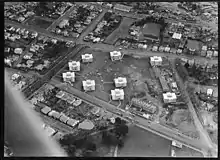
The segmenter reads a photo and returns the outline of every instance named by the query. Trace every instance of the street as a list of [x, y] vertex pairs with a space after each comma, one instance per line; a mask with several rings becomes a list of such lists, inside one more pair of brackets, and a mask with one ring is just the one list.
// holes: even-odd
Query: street
[[[216, 150], [217, 150], [217, 146], [213, 144], [213, 143], [210, 138], [207, 132], [203, 127], [201, 122], [198, 117], [194, 107], [190, 99], [188, 92], [187, 92], [185, 87], [182, 81], [177, 72], [176, 70], [175, 75], [176, 79], [178, 79], [179, 85], [179, 86], [184, 93], [182, 93], [186, 96], [187, 100], [187, 104], [189, 108], [189, 110], [191, 114], [193, 117], [194, 122], [196, 127], [200, 134], [200, 142], [204, 144], [205, 146], [205, 144], [210, 148]], [[175, 69], [175, 65], [173, 61], [172, 64], [174, 69]]]
[[[170, 140], [176, 140], [182, 143], [186, 146], [195, 150], [202, 152], [206, 157], [209, 151], [212, 151], [212, 156], [217, 154], [217, 145], [213, 144], [207, 132], [203, 127], [198, 117], [194, 107], [191, 101], [187, 91], [177, 72], [175, 72], [175, 76], [183, 93], [186, 97], [189, 110], [192, 115], [195, 125], [200, 134], [200, 139], [193, 139], [180, 133], [176, 131], [161, 125], [157, 123], [153, 123], [149, 124], [147, 120], [138, 116], [134, 116], [135, 125], [139, 127], [154, 133], [160, 136]], [[115, 50], [119, 50], [120, 47], [116, 47], [112, 45], [96, 43], [84, 42], [83, 39], [89, 32], [93, 31], [96, 26], [105, 14], [109, 9], [104, 6], [102, 13], [100, 13], [82, 33], [78, 39], [64, 37], [50, 32], [49, 30], [56, 26], [62, 19], [68, 17], [74, 8], [73, 6], [68, 10], [51, 25], [47, 29], [43, 29], [39, 27], [22, 24], [8, 20], [5, 20], [5, 24], [20, 28], [23, 28], [30, 31], [35, 31], [42, 35], [46, 36], [60, 40], [67, 41], [72, 41], [77, 44], [82, 44], [60, 60], [56, 65], [52, 67], [51, 72], [55, 73], [53, 70], [62, 63], [68, 60], [71, 56], [75, 56], [71, 53], [77, 53], [81, 51], [84, 47], [81, 46], [86, 45], [95, 50], [100, 50], [104, 52], [109, 52]], [[61, 82], [56, 80], [52, 78], [52, 79], [49, 83], [56, 86], [61, 89], [72, 94], [88, 103], [105, 109], [117, 115], [117, 117], [119, 112], [122, 116], [120, 117], [125, 120], [130, 122], [131, 121], [124, 117], [130, 117], [130, 114], [125, 112], [121, 109], [97, 98], [89, 95], [65, 84], [61, 84]], [[195, 56], [179, 55], [169, 53], [159, 52], [153, 52], [149, 50], [133, 49], [121, 49], [121, 52], [126, 55], [134, 55], [140, 57], [159, 56], [163, 57], [167, 57], [171, 60], [178, 58], [196, 59], [199, 60], [206, 61], [209, 63], [214, 64], [218, 63], [218, 59], [207, 59], [203, 57], [199, 56]], [[145, 15], [140, 15], [113, 10], [115, 12], [122, 14], [126, 17], [138, 19], [145, 17]], [[30, 44], [23, 53], [15, 64], [18, 64], [29, 49]], [[50, 125], [54, 126], [63, 126], [57, 122], [56, 125], [52, 124]], [[40, 78], [48, 77], [50, 70], [46, 75]], [[177, 21], [170, 19], [167, 21], [177, 22]], [[172, 61], [172, 64], [175, 70], [174, 60]], [[84, 2], [76, 2], [79, 4], [86, 3]], [[62, 131], [72, 131], [67, 129]], [[196, 25], [198, 24], [191, 23], [190, 24]], [[37, 41], [35, 40], [31, 44]], [[156, 101], [153, 98], [152, 101]], [[94, 4], [98, 6], [98, 4]]]
[[[201, 152], [201, 149], [203, 152], [203, 150], [207, 151], [209, 148], [206, 144], [202, 143], [200, 143], [200, 140], [190, 138], [190, 137], [180, 134], [180, 133], [165, 127], [161, 125], [156, 123], [151, 123], [153, 124], [149, 125], [147, 120], [143, 118], [136, 116], [134, 117], [135, 121], [139, 122], [134, 125], [138, 125], [137, 126], [154, 133], [167, 139], [174, 140], [174, 139], [195, 150], [197, 150]], [[89, 95], [76, 89], [72, 87], [70, 87], [64, 84], [61, 85], [59, 81], [52, 79], [49, 83], [56, 86], [65, 91], [70, 93], [83, 100], [90, 104], [95, 105], [99, 107], [104, 108], [109, 111], [115, 113], [119, 111], [116, 107], [117, 106], [112, 105], [97, 98]], [[129, 114], [121, 111], [122, 117], [130, 116], [129, 115]], [[127, 119], [124, 120], [128, 121]]]

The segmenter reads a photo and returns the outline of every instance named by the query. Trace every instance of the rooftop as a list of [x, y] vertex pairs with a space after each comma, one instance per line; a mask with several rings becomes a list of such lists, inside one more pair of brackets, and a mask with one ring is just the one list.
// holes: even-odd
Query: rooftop
[[144, 36], [146, 37], [155, 38], [153, 39], [158, 39], [160, 34], [160, 30], [161, 26], [159, 24], [153, 23], [148, 23], [146, 24], [145, 24], [142, 31]]

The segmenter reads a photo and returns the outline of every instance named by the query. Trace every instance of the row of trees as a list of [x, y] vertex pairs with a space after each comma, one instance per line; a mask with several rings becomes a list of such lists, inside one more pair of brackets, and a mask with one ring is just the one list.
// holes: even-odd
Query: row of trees
[[[61, 145], [65, 150], [70, 157], [81, 156], [85, 157], [92, 156], [96, 156], [98, 155], [97, 150], [97, 145], [90, 137], [91, 133], [89, 132], [84, 132], [84, 134], [81, 134], [81, 133], [78, 135], [68, 134], [63, 137], [59, 142]], [[107, 146], [117, 145], [120, 147], [122, 147], [124, 142], [124, 138], [125, 138], [128, 132], [128, 127], [124, 121], [119, 118], [116, 118], [114, 128], [110, 130], [109, 131], [107, 127], [104, 127], [102, 128], [103, 130], [101, 138], [101, 143]], [[80, 152], [80, 156], [79, 154]]]

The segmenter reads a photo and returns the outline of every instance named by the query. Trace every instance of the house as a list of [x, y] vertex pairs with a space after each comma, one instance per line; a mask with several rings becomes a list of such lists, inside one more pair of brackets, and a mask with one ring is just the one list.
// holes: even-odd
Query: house
[[79, 120], [74, 120], [76, 119], [69, 118], [67, 122], [68, 125], [72, 127], [75, 127], [79, 122]]
[[122, 89], [114, 89], [116, 90], [111, 90], [111, 94], [112, 100], [124, 100], [124, 90]]
[[86, 63], [91, 62], [93, 62], [93, 55], [91, 54], [86, 54], [82, 55], [82, 62]]
[[169, 52], [170, 51], [170, 47], [168, 46], [166, 46], [164, 50], [165, 52]]
[[78, 38], [79, 36], [79, 34], [74, 32], [71, 33], [71, 34], [73, 38]]
[[209, 50], [208, 49], [206, 57], [209, 58], [211, 58], [213, 54], [213, 51]]
[[157, 107], [153, 105], [148, 103], [145, 101], [141, 100], [138, 98], [132, 98], [131, 101], [132, 105], [134, 105], [136, 107], [141, 108], [141, 109], [150, 113], [153, 114], [156, 112], [157, 108]]
[[175, 48], [171, 48], [170, 51], [170, 53], [176, 54], [177, 50]]
[[182, 34], [178, 33], [173, 33], [173, 34], [172, 38], [175, 39], [176, 39], [180, 40], [182, 36]]
[[65, 19], [61, 21], [59, 25], [60, 28], [63, 28], [67, 25], [69, 25], [69, 20], [67, 19]]
[[213, 57], [218, 57], [218, 51], [214, 51], [213, 53]]
[[173, 140], [172, 142], [172, 146], [180, 148], [182, 148], [182, 144], [179, 142]]
[[202, 46], [202, 51], [207, 51], [208, 47], [206, 46]]
[[130, 12], [132, 8], [132, 7], [120, 4], [116, 4], [114, 7], [115, 11], [116, 10], [127, 12]]
[[195, 61], [194, 59], [190, 59], [192, 60], [188, 60], [188, 64], [191, 66], [193, 66]]
[[33, 54], [29, 52], [26, 54], [25, 54], [23, 58], [28, 60], [29, 59], [30, 60], [33, 56]]
[[152, 51], [156, 51], [154, 52], [158, 51], [158, 46], [153, 46]]
[[159, 52], [164, 52], [165, 48], [166, 47], [160, 46], [159, 48]]
[[15, 48], [14, 51], [15, 54], [22, 54], [23, 53], [23, 49], [21, 48]]
[[207, 88], [207, 94], [208, 96], [212, 96], [213, 92], [213, 89], [209, 88], [208, 90]]
[[112, 51], [111, 53], [110, 51], [110, 56], [112, 61], [121, 60], [122, 56], [121, 52], [119, 51]]
[[66, 101], [70, 104], [72, 105], [76, 100], [76, 98], [71, 96], [71, 94], [67, 99]]
[[62, 116], [58, 119], [62, 122], [64, 123], [68, 123], [67, 122], [69, 118], [70, 117], [68, 117], [65, 115], [60, 115]]
[[127, 79], [124, 77], [119, 77], [114, 79], [115, 87], [126, 87], [127, 85]]
[[52, 117], [56, 119], [59, 119], [61, 115], [60, 114], [59, 112], [53, 110], [49, 112], [48, 116]]
[[95, 80], [85, 80], [87, 81], [82, 81], [83, 87], [84, 90], [87, 91], [94, 91], [95, 89]]
[[67, 73], [62, 73], [64, 83], [65, 82], [75, 82], [75, 73], [73, 72], [65, 72]]
[[202, 50], [200, 53], [201, 53], [201, 56], [205, 57], [207, 52], [207, 51]]
[[177, 52], [177, 54], [182, 54], [182, 49], [178, 49]]
[[93, 39], [93, 43], [96, 43], [100, 41], [100, 38], [98, 37]]
[[41, 112], [46, 115], [52, 110], [50, 107], [46, 106], [45, 107], [41, 109]]
[[218, 89], [215, 89], [213, 93], [213, 98], [218, 98]]
[[150, 62], [151, 66], [161, 66], [162, 64], [162, 57], [154, 56], [152, 57], [150, 57]]
[[163, 97], [164, 103], [172, 103], [176, 102], [177, 98], [176, 94], [175, 93], [167, 92], [168, 93], [163, 93]]
[[56, 95], [57, 98], [62, 98], [65, 94], [65, 92], [63, 91], [59, 91]]
[[70, 61], [69, 63], [68, 61], [69, 70], [72, 71], [80, 71], [80, 62], [78, 61]]
[[162, 87], [163, 92], [168, 92], [170, 90], [167, 82], [164, 76], [160, 76], [158, 77], [160, 82], [160, 83]]

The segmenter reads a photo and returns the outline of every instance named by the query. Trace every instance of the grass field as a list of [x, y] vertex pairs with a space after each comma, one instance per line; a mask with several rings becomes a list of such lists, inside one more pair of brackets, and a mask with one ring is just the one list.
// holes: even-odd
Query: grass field
[[[110, 103], [116, 106], [123, 108], [128, 101], [131, 95], [135, 92], [144, 92], [148, 91], [145, 83], [144, 83], [146, 79], [152, 79], [149, 69], [150, 68], [149, 59], [147, 58], [140, 59], [136, 59], [130, 56], [124, 56], [122, 61], [112, 62], [110, 59], [109, 53], [99, 51], [95, 51], [91, 49], [86, 49], [84, 53], [92, 53], [94, 58], [93, 62], [89, 64], [85, 64], [81, 63], [81, 72], [75, 72], [76, 76], [76, 80], [73, 84], [74, 87], [82, 91], [83, 91], [82, 86], [82, 80], [90, 79], [95, 80], [96, 84], [96, 90], [92, 92], [87, 92], [88, 94]], [[125, 100], [121, 102], [117, 101], [111, 101], [110, 96], [110, 90], [115, 89], [114, 83], [113, 79], [120, 76], [127, 78], [127, 87], [124, 88], [125, 96]], [[54, 78], [62, 82], [62, 73], [69, 71], [67, 64], [65, 68], [60, 71]], [[74, 60], [78, 61], [82, 58], [80, 53]]]
[[130, 27], [130, 26], [135, 20], [136, 19], [132, 19], [130, 18], [124, 17], [119, 27], [115, 30], [105, 39], [104, 43], [110, 44], [111, 45], [115, 44], [118, 39], [120, 38], [124, 38], [128, 35], [128, 31]]
[[149, 132], [139, 128], [135, 127], [130, 127], [129, 130], [128, 136], [125, 141], [124, 147], [118, 150], [118, 157], [166, 157], [170, 156], [171, 141], [165, 139]]
[[26, 23], [29, 25], [33, 26], [37, 26], [44, 29], [48, 28], [53, 22], [54, 21], [43, 20], [45, 19], [38, 17], [33, 18], [29, 19]]

